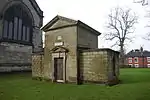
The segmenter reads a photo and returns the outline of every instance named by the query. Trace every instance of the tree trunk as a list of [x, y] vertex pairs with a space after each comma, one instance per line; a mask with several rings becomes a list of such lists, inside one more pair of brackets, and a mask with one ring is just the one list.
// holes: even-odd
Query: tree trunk
[[120, 65], [124, 65], [124, 47], [123, 49], [124, 45], [122, 43], [120, 46]]

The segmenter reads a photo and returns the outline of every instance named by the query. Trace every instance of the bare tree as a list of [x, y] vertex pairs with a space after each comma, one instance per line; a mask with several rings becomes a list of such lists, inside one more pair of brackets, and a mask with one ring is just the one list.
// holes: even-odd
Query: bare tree
[[150, 33], [148, 33], [142, 38], [149, 41], [150, 41]]
[[134, 3], [141, 3], [142, 5], [143, 6], [148, 5], [148, 0], [133, 0]]
[[124, 50], [125, 42], [126, 44], [128, 40], [130, 43], [133, 39], [134, 38], [130, 36], [134, 31], [134, 26], [136, 22], [137, 24], [137, 21], [138, 17], [133, 12], [132, 14], [131, 9], [125, 9], [127, 10], [117, 7], [119, 8], [116, 8], [112, 9], [109, 15], [108, 16], [108, 20], [107, 27], [109, 31], [105, 36], [106, 40], [111, 40], [109, 41], [116, 40], [116, 43], [112, 46], [116, 46], [116, 45], [120, 47], [120, 64], [124, 64]]
[[[149, 6], [149, 2], [150, 4], [149, 0], [134, 0], [133, 3], [141, 3], [142, 6]], [[149, 41], [150, 41], [150, 32], [146, 33], [146, 36], [142, 38]], [[147, 10], [147, 15], [144, 17], [150, 18], [150, 9], [148, 12]], [[146, 25], [146, 28], [149, 28], [150, 26], [150, 25]], [[148, 22], [149, 22], [149, 21], [148, 20]]]

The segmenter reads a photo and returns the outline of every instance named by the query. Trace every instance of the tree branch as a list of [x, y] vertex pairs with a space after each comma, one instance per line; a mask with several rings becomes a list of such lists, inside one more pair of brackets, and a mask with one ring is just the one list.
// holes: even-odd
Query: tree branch
[[115, 46], [121, 45], [119, 43], [119, 41], [116, 41], [112, 46], [111, 44], [111, 48]]
[[110, 14], [108, 16], [109, 21], [108, 24], [107, 28], [109, 31], [106, 35], [106, 40], [110, 40], [111, 41], [115, 39], [116, 37], [117, 41], [113, 46], [112, 44], [112, 47], [118, 45], [116, 46], [120, 46], [121, 52], [124, 48], [124, 46], [125, 42], [129, 41], [132, 42], [133, 40], [133, 38], [128, 36], [130, 35], [128, 34], [132, 34], [134, 31], [134, 26], [137, 21], [137, 19], [138, 19], [136, 15], [131, 12], [131, 9], [127, 9], [127, 10], [120, 8], [116, 8], [113, 10], [111, 10]]

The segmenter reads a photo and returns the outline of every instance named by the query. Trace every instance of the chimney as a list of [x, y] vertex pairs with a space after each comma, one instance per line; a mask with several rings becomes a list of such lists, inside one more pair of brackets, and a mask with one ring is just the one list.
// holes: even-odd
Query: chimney
[[140, 51], [143, 52], [143, 47], [142, 48], [141, 46]]
[[143, 55], [143, 47], [140, 48], [141, 55]]

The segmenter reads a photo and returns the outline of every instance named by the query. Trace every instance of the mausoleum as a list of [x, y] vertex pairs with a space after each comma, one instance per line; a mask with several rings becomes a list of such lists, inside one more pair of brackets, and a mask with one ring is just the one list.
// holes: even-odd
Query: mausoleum
[[43, 79], [46, 80], [50, 80], [51, 82], [72, 83], [77, 83], [77, 84], [90, 82], [95, 83], [111, 84], [115, 84], [118, 83], [119, 71], [118, 60], [119, 62], [119, 52], [113, 50], [108, 48], [103, 48], [99, 49], [98, 46], [98, 36], [102, 34], [91, 27], [82, 22], [78, 20], [75, 20], [61, 16], [57, 15], [57, 16], [53, 18], [50, 22], [45, 25], [42, 29], [45, 33], [45, 46], [43, 52], [40, 52], [33, 54], [32, 59], [32, 74], [33, 78]]

